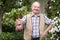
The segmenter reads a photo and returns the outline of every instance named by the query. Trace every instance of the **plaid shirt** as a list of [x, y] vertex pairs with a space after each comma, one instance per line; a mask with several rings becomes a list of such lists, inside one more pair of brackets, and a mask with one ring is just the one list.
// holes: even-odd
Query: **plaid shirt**
[[[40, 37], [39, 34], [39, 27], [38, 29], [39, 23], [40, 15], [38, 13], [37, 16], [34, 16], [34, 14], [32, 14], [32, 26], [33, 30], [32, 35], [33, 38]], [[46, 24], [54, 26], [53, 25], [53, 21], [50, 20], [52, 19], [50, 19], [45, 16], [44, 15], [44, 20]], [[26, 24], [26, 17], [25, 15], [22, 19], [22, 26]]]

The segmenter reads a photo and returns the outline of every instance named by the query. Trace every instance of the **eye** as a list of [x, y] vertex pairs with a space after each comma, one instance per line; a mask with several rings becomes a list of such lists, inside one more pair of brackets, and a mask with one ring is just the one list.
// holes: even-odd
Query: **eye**
[[40, 8], [39, 6], [38, 8]]

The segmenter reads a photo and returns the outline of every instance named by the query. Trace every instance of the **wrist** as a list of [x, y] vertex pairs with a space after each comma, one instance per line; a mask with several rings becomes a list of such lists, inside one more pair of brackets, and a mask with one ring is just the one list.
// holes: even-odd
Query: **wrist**
[[22, 24], [16, 24], [16, 26], [20, 26]]

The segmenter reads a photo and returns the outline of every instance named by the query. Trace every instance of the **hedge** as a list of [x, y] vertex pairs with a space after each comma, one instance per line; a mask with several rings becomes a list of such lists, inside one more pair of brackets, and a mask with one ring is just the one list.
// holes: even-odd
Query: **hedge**
[[4, 32], [0, 34], [0, 40], [23, 40], [23, 31], [21, 32], [14, 32], [12, 33], [8, 32]]

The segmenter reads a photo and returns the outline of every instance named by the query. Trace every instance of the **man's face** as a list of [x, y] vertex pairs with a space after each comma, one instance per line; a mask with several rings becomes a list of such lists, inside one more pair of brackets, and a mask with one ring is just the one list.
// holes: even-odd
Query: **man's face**
[[40, 12], [40, 4], [36, 2], [37, 3], [33, 3], [31, 7], [32, 11], [32, 12], [36, 14]]

